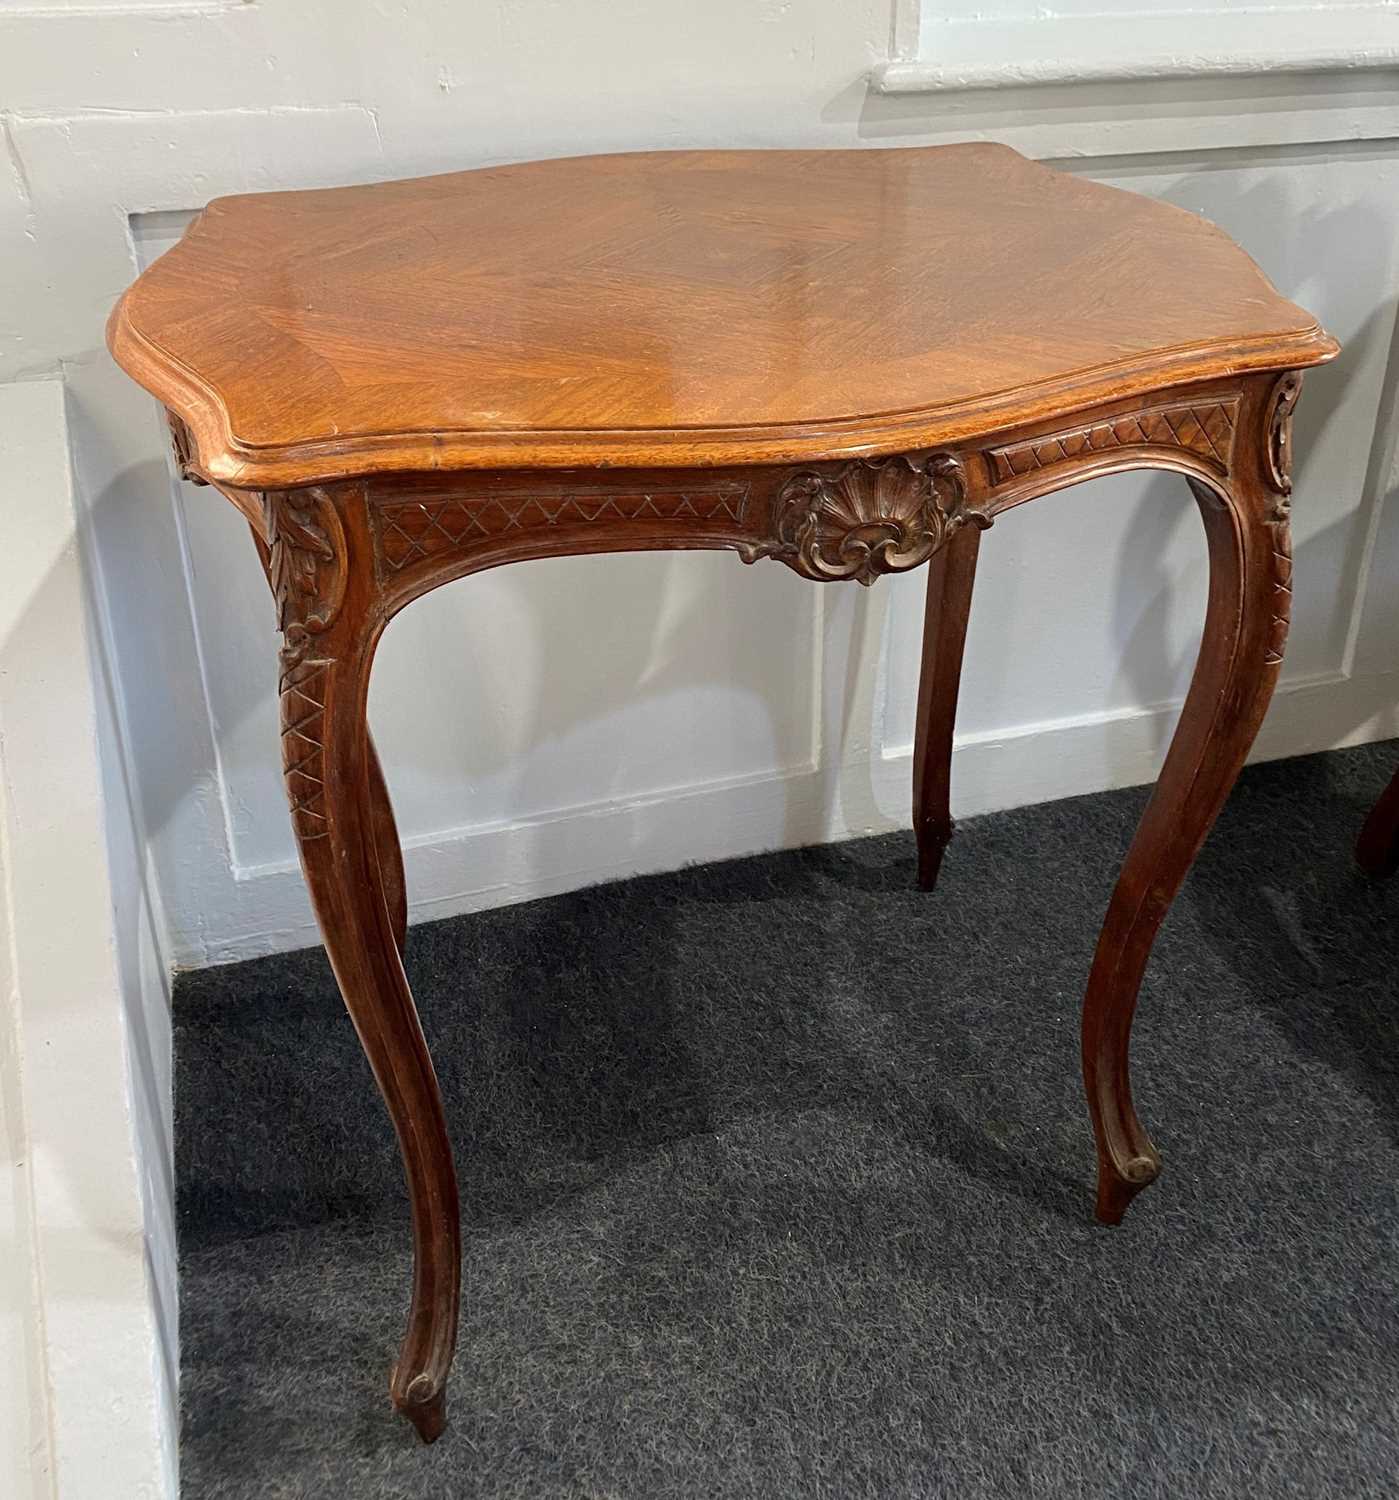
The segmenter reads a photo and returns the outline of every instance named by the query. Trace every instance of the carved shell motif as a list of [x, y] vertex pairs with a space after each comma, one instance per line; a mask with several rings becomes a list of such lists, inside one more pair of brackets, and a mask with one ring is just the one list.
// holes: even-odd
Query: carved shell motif
[[783, 487], [777, 499], [775, 538], [745, 550], [745, 561], [773, 555], [802, 575], [819, 581], [854, 580], [868, 586], [881, 574], [907, 570], [921, 565], [966, 521], [988, 528], [991, 518], [965, 506], [965, 477], [959, 460], [947, 453], [919, 459], [902, 456], [852, 461], [833, 473], [806, 471], [793, 476]]

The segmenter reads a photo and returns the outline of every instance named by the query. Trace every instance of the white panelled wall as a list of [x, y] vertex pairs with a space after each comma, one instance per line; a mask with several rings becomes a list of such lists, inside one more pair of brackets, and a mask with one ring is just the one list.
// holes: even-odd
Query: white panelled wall
[[[644, 868], [898, 826], [906, 821], [924, 575], [888, 581], [871, 594], [819, 589], [775, 567], [745, 568], [733, 555], [673, 555], [543, 561], [472, 577], [413, 606], [389, 629], [377, 666], [371, 710], [408, 850], [415, 919], [540, 895]], [[986, 540], [966, 666], [955, 796], [960, 814], [1150, 779], [1193, 666], [1205, 593], [1204, 542], [1186, 486], [1166, 475], [1101, 481], [1007, 516]], [[1278, 285], [1310, 308], [1347, 344], [1344, 363], [1311, 379], [1300, 418], [1296, 626], [1283, 690], [1345, 689], [1376, 496], [1364, 493], [1389, 352], [1382, 310], [1394, 286], [1396, 168], [1387, 145], [1318, 149], [1302, 141], [1062, 159], [1079, 149], [1017, 107], [1021, 148], [1061, 158], [1060, 165], [1203, 212], [1250, 247]], [[266, 589], [239, 516], [208, 493], [169, 479], [198, 646], [207, 751], [154, 833], [160, 866], [180, 874], [171, 903], [178, 955], [204, 963], [315, 940], [290, 834], [276, 756], [275, 646]], [[1387, 692], [1338, 718], [1280, 711], [1262, 753], [1291, 753], [1384, 728]], [[140, 263], [147, 263], [180, 234], [186, 215], [155, 213], [133, 220]], [[1379, 126], [1394, 127], [1377, 78]], [[1156, 122], [1155, 145], [1172, 141], [1169, 123]]]
[[[1394, 5], [1064, 4], [1054, 18], [1008, 0], [324, 0], [0, 0], [0, 382], [61, 378], [103, 651], [115, 685], [109, 780], [131, 803], [118, 844], [146, 864], [143, 899], [114, 895], [127, 953], [149, 949], [152, 919], [165, 963], [214, 963], [315, 940], [278, 782], [273, 617], [253, 548], [231, 506], [173, 479], [158, 412], [105, 356], [101, 326], [118, 292], [212, 195], [359, 181], [543, 156], [681, 146], [894, 146], [983, 138], [1209, 215], [1248, 248], [1284, 292], [1316, 312], [1347, 346], [1340, 362], [1309, 377], [1297, 424], [1295, 620], [1283, 682], [1257, 753], [1276, 756], [1380, 736], [1399, 729], [1399, 512], [1393, 507], [1399, 170], [1399, 48]], [[403, 828], [414, 919], [522, 899], [644, 869], [906, 825], [922, 576], [887, 581], [871, 591], [810, 586], [781, 567], [704, 554], [539, 561], [468, 579], [418, 603], [390, 627], [379, 656], [371, 715]], [[959, 814], [1151, 779], [1193, 662], [1204, 598], [1204, 543], [1184, 486], [1161, 476], [1102, 481], [1004, 516], [985, 540], [967, 658], [953, 801]], [[169, 1218], [168, 1089], [158, 1017], [135, 1111], [158, 1282]]]

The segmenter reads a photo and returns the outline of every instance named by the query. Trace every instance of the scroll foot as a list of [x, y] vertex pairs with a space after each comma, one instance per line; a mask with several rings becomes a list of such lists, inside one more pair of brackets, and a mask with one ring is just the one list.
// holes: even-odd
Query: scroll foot
[[1148, 1146], [1147, 1152], [1130, 1158], [1120, 1170], [1109, 1158], [1099, 1156], [1096, 1209], [1096, 1219], [1106, 1225], [1116, 1225], [1120, 1223], [1128, 1206], [1138, 1193], [1155, 1181], [1161, 1170], [1160, 1156], [1153, 1147]]
[[[403, 1397], [393, 1396], [396, 1409], [414, 1426], [420, 1439], [425, 1445], [434, 1443], [446, 1429], [446, 1392], [442, 1387], [432, 1391], [430, 1377], [419, 1374], [409, 1385]], [[397, 1371], [391, 1382], [391, 1392], [396, 1384]]]

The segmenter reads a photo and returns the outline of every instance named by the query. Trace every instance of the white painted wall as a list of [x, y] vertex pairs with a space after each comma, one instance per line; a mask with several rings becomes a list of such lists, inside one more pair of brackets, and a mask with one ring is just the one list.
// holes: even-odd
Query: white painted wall
[[[1281, 705], [1262, 753], [1307, 749], [1389, 724], [1387, 687], [1333, 721], [1316, 718], [1315, 690], [1352, 702], [1351, 657], [1360, 638], [1354, 610], [1377, 500], [1369, 461], [1390, 347], [1385, 308], [1395, 286], [1392, 148], [1399, 112], [1390, 74], [903, 96], [870, 94], [865, 72], [888, 55], [892, 11], [882, 6], [728, 4], [713, 7], [513, 5], [489, 28], [456, 9], [397, 11], [391, 29], [360, 7], [358, 67], [333, 81], [270, 42], [285, 88], [279, 103], [245, 112], [18, 122], [18, 145], [36, 183], [83, 168], [85, 193], [119, 191], [143, 265], [175, 239], [196, 202], [243, 184], [334, 181], [553, 153], [664, 145], [906, 144], [983, 135], [1209, 214], [1248, 246], [1284, 291], [1316, 309], [1349, 346], [1342, 366], [1313, 378], [1303, 410], [1297, 617], [1286, 680], [1297, 710]], [[392, 626], [381, 653], [371, 709], [405, 834], [415, 918], [496, 904], [634, 870], [904, 823], [922, 578], [900, 579], [866, 597], [814, 589], [777, 568], [747, 570], [722, 554], [535, 563], [470, 580], [421, 602]], [[95, 420], [121, 400], [102, 468], [141, 477], [98, 505], [122, 520], [104, 550], [124, 576], [117, 636], [161, 653], [162, 668], [132, 688], [137, 764], [148, 765], [153, 855], [180, 959], [200, 963], [315, 940], [278, 782], [271, 610], [240, 519], [210, 494], [158, 478], [160, 429], [95, 357], [77, 374]], [[1192, 664], [1203, 598], [1202, 539], [1184, 487], [1154, 478], [1106, 482], [1007, 518], [987, 542], [967, 668], [956, 798], [963, 813], [1151, 777]], [[150, 558], [195, 580], [183, 599], [147, 586]], [[235, 21], [286, 33], [289, 18], [271, 13]]]
[[[557, 560], [489, 573], [426, 599], [393, 625], [380, 655], [371, 709], [410, 853], [420, 913], [489, 904], [635, 868], [904, 822], [912, 745], [924, 573], [892, 580], [869, 598], [841, 598], [779, 570], [748, 570], [726, 555]], [[958, 802], [969, 811], [1151, 777], [1174, 718], [1171, 709], [1154, 715], [1138, 752], [1114, 743], [1144, 711], [1179, 702], [1189, 681], [1204, 608], [1203, 539], [1193, 503], [1180, 480], [1162, 475], [1101, 481], [1006, 517], [985, 545], [961, 711]], [[1274, 163], [1212, 151], [1189, 163], [1142, 155], [1094, 175], [1204, 212], [1253, 247], [1273, 280], [1323, 316], [1348, 347], [1347, 366], [1363, 393], [1333, 418], [1326, 387], [1345, 378], [1318, 374], [1300, 420], [1305, 470], [1340, 482], [1300, 492], [1295, 540], [1306, 567], [1286, 676], [1290, 686], [1333, 681], [1345, 667], [1366, 532], [1356, 510], [1390, 344], [1365, 328], [1395, 283], [1395, 236], [1357, 235], [1343, 280], [1326, 276], [1327, 240], [1307, 231], [1341, 201], [1357, 222], [1389, 223], [1399, 181], [1394, 160], [1324, 156]], [[201, 490], [171, 482], [197, 590], [209, 715], [218, 728], [220, 809], [240, 888], [269, 892], [265, 933], [294, 908], [301, 942], [312, 936], [280, 785], [270, 661], [275, 647], [264, 580], [250, 557], [237, 514]], [[857, 633], [868, 700], [837, 730], [816, 715], [847, 703], [847, 684], [812, 646], [825, 617], [842, 638]], [[173, 242], [180, 224], [137, 225], [143, 260]], [[1051, 748], [1081, 720], [1097, 743], [1061, 760]], [[1312, 748], [1315, 725], [1283, 747]]]
[[100, 669], [87, 632], [91, 599], [80, 554], [81, 519], [72, 494], [62, 383], [42, 381], [0, 386], [0, 493], [8, 540], [0, 552], [0, 1144], [0, 1494], [22, 1500], [85, 1500], [100, 1494], [143, 1500], [174, 1495], [174, 1286], [167, 1141], [168, 1087], [151, 1076], [150, 1055], [169, 1052], [152, 1034], [167, 1014], [160, 968], [143, 959], [140, 871], [129, 836], [110, 838], [132, 823], [120, 785], [103, 774], [101, 740], [109, 734]]
[[[560, 152], [686, 144], [889, 144], [993, 134], [1046, 157], [1098, 155], [1075, 166], [1204, 209], [1248, 244], [1283, 289], [1316, 307], [1343, 338], [1361, 337], [1343, 368], [1314, 379], [1302, 420], [1307, 469], [1328, 479], [1298, 503], [1303, 558], [1289, 684], [1347, 682], [1354, 599], [1375, 497], [1361, 497], [1388, 346], [1380, 312], [1393, 284], [1386, 144], [1318, 162], [1313, 142], [1394, 138], [1393, 80], [1232, 85], [1192, 97], [1076, 91], [943, 100], [868, 96], [863, 75], [887, 54], [891, 13], [885, 5], [685, 5], [334, 7], [252, 7], [189, 18], [15, 21], [13, 97], [35, 102], [9, 117], [11, 152], [37, 292], [63, 284], [36, 319], [33, 294], [17, 307], [18, 359], [62, 360], [75, 396], [80, 460], [106, 579], [155, 883], [168, 900], [175, 956], [194, 963], [313, 940], [277, 777], [271, 622], [263, 582], [236, 515], [213, 498], [170, 481], [156, 416], [94, 347], [102, 314], [133, 264], [159, 251], [207, 196], [244, 187], [339, 181]], [[415, 915], [438, 914], [549, 891], [628, 870], [896, 824], [904, 819], [920, 579], [902, 580], [868, 598], [816, 591], [777, 568], [744, 570], [731, 557], [671, 557], [545, 562], [477, 578], [423, 602], [393, 626], [382, 650], [372, 709], [409, 849]], [[1183, 685], [1199, 620], [1201, 547], [1187, 502], [1165, 480], [1115, 481], [1008, 518], [989, 542], [969, 655], [958, 798], [964, 812], [1149, 776]], [[54, 74], [54, 36], [104, 38], [103, 69], [64, 83]], [[1326, 222], [1338, 215], [1375, 226], [1368, 237], [1341, 232], [1347, 274], [1335, 278]], [[1320, 744], [1310, 710], [1274, 749]], [[1101, 592], [1080, 586], [1083, 557], [1100, 560]], [[417, 687], [426, 672], [441, 690], [425, 713]], [[1338, 417], [1323, 409], [1328, 390], [1352, 393]], [[852, 649], [861, 661], [852, 692], [843, 662]], [[514, 658], [495, 651], [508, 638], [528, 643]]]
[[[1034, 89], [1003, 68], [983, 89], [947, 89], [917, 0], [537, 0], [86, 1], [0, 0], [0, 381], [63, 379], [96, 609], [114, 694], [99, 706], [120, 984], [127, 996], [127, 1053], [153, 1282], [168, 1342], [174, 1330], [169, 1255], [168, 1047], [161, 978], [169, 961], [205, 963], [314, 940], [278, 783], [272, 610], [242, 523], [216, 496], [174, 482], [154, 405], [109, 364], [100, 335], [112, 299], [197, 207], [218, 193], [354, 181], [583, 151], [692, 146], [895, 146], [984, 137], [1209, 214], [1249, 248], [1283, 291], [1315, 310], [1348, 345], [1340, 363], [1311, 377], [1298, 421], [1296, 621], [1285, 676], [1258, 753], [1286, 754], [1394, 732], [1399, 599], [1395, 456], [1399, 97], [1388, 5], [1341, 9], [1322, 3], [1249, 22], [1252, 52], [1186, 57], [1198, 77], [1113, 62], [1142, 56], [1151, 17], [1102, 3], [1111, 56], [1062, 46]], [[905, 824], [921, 577], [873, 589], [816, 589], [776, 566], [747, 569], [727, 554], [534, 563], [469, 580], [419, 603], [391, 627], [381, 653], [371, 710], [405, 833], [415, 918], [496, 904], [628, 872]], [[1203, 599], [1203, 543], [1184, 489], [1156, 477], [1102, 482], [1006, 516], [986, 539], [968, 657], [954, 800], [961, 814], [1152, 777], [1193, 659]], [[1044, 20], [990, 11], [972, 63], [1044, 52]]]

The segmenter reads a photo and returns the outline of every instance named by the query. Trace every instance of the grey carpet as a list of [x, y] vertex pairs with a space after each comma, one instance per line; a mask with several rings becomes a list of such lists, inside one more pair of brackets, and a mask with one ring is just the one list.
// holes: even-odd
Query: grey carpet
[[1399, 757], [1393, 744], [1255, 767], [1246, 773], [1156, 945], [1136, 1030], [1137, 1100], [1165, 1156], [1166, 1172], [1114, 1232], [1091, 1222], [1092, 1145], [1078, 1084], [1076, 1013], [1100, 918], [1145, 791], [1089, 797], [971, 820], [953, 843], [936, 896], [918, 894], [909, 834], [712, 865], [412, 929], [407, 960], [441, 1078], [462, 1179], [466, 1298], [447, 1437], [425, 1450], [387, 1408], [386, 1375], [407, 1304], [407, 1220], [391, 1133], [321, 954], [309, 952], [184, 975], [177, 986], [177, 1139], [182, 1281], [183, 1487], [187, 1497], [708, 1497], [1349, 1497], [1399, 1494], [1399, 883], [1375, 887], [1353, 869], [1349, 845]]

